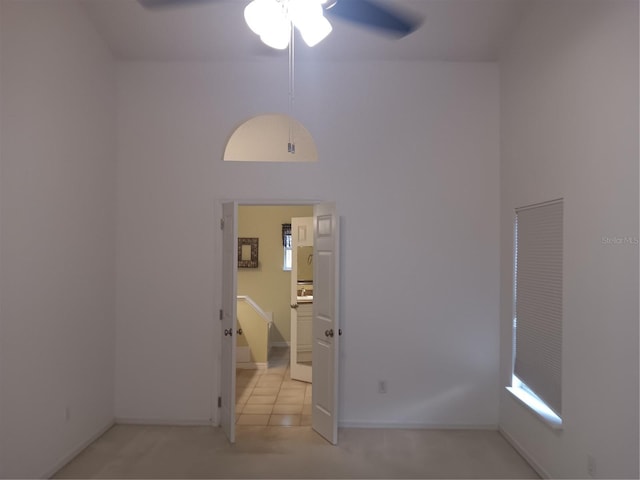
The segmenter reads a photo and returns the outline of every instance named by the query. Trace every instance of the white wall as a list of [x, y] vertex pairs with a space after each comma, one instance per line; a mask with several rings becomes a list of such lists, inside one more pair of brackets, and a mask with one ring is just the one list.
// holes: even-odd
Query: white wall
[[524, 450], [545, 476], [587, 478], [587, 455], [594, 455], [596, 478], [638, 478], [638, 290], [638, 244], [603, 245], [602, 237], [638, 237], [638, 2], [634, 0], [539, 0], [534, 5], [512, 42], [502, 66], [501, 192], [502, 214], [501, 386], [510, 384], [511, 354], [513, 208], [564, 196], [563, 378], [562, 382], [564, 431], [554, 433], [502, 389], [500, 412], [500, 427]]
[[[118, 223], [116, 417], [144, 421], [206, 422], [218, 414], [211, 404], [218, 391], [220, 335], [217, 313], [220, 301], [219, 202], [224, 199], [335, 200], [343, 219], [342, 315], [344, 328], [340, 402], [342, 424], [496, 425], [498, 417], [499, 315], [499, 116], [498, 67], [494, 64], [417, 63], [390, 62], [334, 63], [301, 62], [297, 67], [296, 115], [314, 136], [319, 149], [317, 164], [224, 164], [221, 160], [226, 140], [236, 126], [254, 114], [286, 110], [287, 77], [286, 58], [261, 62], [205, 64], [123, 63], [118, 68]], [[377, 380], [387, 380], [388, 394], [377, 394]]]
[[1, 48], [1, 191], [0, 285], [2, 294], [0, 336], [0, 477], [38, 477], [51, 474], [71, 454], [111, 423], [114, 414], [115, 148], [115, 70], [111, 55], [75, 1], [20, 1], [2, 0]]

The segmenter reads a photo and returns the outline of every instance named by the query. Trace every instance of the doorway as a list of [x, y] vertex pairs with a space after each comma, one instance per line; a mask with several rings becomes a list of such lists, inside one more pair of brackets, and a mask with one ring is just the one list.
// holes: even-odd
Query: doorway
[[[300, 262], [300, 247], [308, 256], [312, 254], [313, 230], [313, 205], [238, 205], [238, 243], [259, 242], [259, 256], [252, 268], [242, 268], [243, 262], [238, 262], [237, 289], [238, 300], [236, 348], [236, 426], [311, 426], [312, 377], [311, 368], [312, 334], [311, 330], [313, 278], [311, 267], [306, 261]], [[297, 296], [298, 288], [305, 296]]]
[[[314, 296], [312, 319], [313, 351], [312, 355], [313, 371], [311, 401], [311, 424], [316, 431], [332, 443], [337, 443], [337, 380], [339, 341], [338, 337], [339, 263], [339, 223], [334, 204], [315, 204], [311, 202], [294, 202], [283, 204], [244, 202], [230, 202], [223, 204], [223, 220], [221, 224], [223, 231], [223, 255], [222, 310], [221, 314], [223, 335], [220, 395], [218, 403], [220, 410], [220, 423], [232, 443], [235, 439], [236, 347], [236, 338], [239, 332], [237, 321], [237, 309], [238, 277], [245, 274], [238, 271], [238, 243], [239, 233], [238, 207], [252, 206], [275, 207], [285, 205], [307, 207], [313, 206], [313, 226], [314, 242], [313, 257], [318, 266], [314, 270], [313, 288]], [[281, 328], [279, 337], [277, 327], [272, 337], [276, 346], [285, 329]], [[258, 253], [258, 269], [260, 269], [260, 258], [263, 253]], [[281, 316], [279, 327], [284, 326]], [[258, 248], [263, 241], [259, 237]], [[263, 388], [268, 388], [264, 380]], [[241, 384], [244, 379], [238, 379]]]

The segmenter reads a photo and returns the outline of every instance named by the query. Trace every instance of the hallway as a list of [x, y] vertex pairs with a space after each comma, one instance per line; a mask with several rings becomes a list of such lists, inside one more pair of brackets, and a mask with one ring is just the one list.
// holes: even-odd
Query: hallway
[[311, 384], [291, 379], [289, 365], [289, 349], [285, 347], [273, 347], [269, 356], [269, 368], [265, 370], [236, 369], [236, 424], [246, 426], [311, 426], [311, 402], [312, 388]]

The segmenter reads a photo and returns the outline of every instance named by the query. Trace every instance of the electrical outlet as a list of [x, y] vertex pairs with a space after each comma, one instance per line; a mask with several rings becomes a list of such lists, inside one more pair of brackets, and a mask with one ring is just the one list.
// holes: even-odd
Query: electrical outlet
[[378, 393], [387, 393], [387, 385], [385, 380], [380, 380], [378, 383]]
[[587, 469], [588, 473], [591, 478], [595, 478], [596, 472], [596, 461], [594, 456], [588, 453], [587, 458]]

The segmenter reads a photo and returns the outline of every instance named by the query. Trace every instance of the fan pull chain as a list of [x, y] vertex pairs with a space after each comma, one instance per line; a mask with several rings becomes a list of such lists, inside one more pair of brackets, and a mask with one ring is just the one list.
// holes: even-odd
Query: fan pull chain
[[289, 99], [289, 132], [288, 153], [295, 154], [295, 141], [293, 129], [293, 117], [295, 94], [295, 47], [294, 43], [295, 39], [295, 30], [293, 25], [291, 25], [291, 36], [289, 44]]

